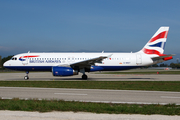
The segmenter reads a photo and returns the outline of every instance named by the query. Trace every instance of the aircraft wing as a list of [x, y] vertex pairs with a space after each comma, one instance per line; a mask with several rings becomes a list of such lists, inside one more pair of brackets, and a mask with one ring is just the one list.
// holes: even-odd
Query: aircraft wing
[[71, 64], [70, 65], [73, 69], [77, 69], [90, 67], [91, 66], [96, 64], [94, 63], [102, 63], [102, 60], [108, 58], [112, 56], [112, 54], [108, 56], [101, 56], [94, 58], [90, 58], [92, 59], [85, 60]]
[[165, 60], [165, 61], [173, 58], [171, 57], [176, 55], [175, 54], [171, 54], [169, 55], [165, 55], [157, 57], [153, 57], [152, 60], [154, 61], [161, 60]]

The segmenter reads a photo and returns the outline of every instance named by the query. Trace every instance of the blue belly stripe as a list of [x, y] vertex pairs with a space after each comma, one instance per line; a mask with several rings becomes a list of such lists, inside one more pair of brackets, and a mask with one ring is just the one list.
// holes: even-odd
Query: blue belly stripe
[[[14, 70], [23, 71], [52, 71], [52, 67], [54, 66], [6, 66], [6, 68]], [[142, 67], [140, 66], [98, 66], [102, 69], [93, 69], [90, 71], [113, 71], [122, 70], [126, 70], [136, 68]], [[91, 67], [97, 68], [97, 66], [93, 66]]]

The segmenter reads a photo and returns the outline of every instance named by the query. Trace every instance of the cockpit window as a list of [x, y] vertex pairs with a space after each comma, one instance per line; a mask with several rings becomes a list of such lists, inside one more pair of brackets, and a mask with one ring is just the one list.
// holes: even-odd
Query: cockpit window
[[17, 60], [17, 58], [16, 57], [12, 57], [11, 60]]

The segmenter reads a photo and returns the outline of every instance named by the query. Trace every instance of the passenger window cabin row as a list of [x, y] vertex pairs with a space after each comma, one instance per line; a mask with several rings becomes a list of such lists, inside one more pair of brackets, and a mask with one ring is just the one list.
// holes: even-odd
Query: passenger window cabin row
[[[90, 58], [28, 58], [31, 60], [88, 60], [92, 58]], [[126, 59], [120, 58], [107, 58], [103, 60], [130, 60], [130, 58], [124, 58]], [[17, 60], [17, 58], [16, 57], [12, 57], [11, 60]]]

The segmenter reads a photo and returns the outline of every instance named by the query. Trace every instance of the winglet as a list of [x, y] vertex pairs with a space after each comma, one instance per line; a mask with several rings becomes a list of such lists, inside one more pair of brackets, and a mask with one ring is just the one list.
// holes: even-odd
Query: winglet
[[110, 57], [114, 54], [111, 54], [106, 57], [108, 58], [112, 58]]

